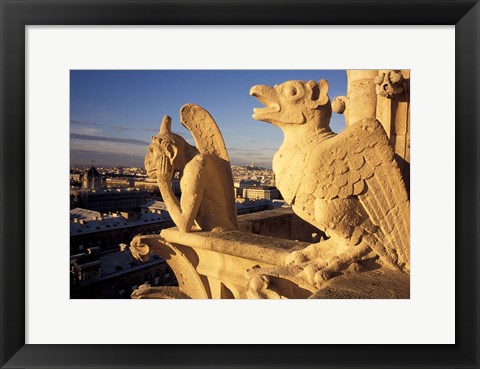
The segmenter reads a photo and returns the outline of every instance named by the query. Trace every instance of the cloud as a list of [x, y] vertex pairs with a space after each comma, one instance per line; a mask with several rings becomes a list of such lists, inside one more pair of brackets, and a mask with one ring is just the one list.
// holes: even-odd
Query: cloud
[[101, 124], [87, 121], [75, 120], [71, 119], [69, 124], [76, 125], [86, 126], [93, 127], [91, 126], [96, 127], [106, 126], [105, 124]]
[[249, 153], [254, 153], [261, 154], [261, 151], [257, 149], [239, 148], [233, 147], [227, 148], [228, 151], [235, 151]]
[[96, 136], [80, 134], [75, 133], [71, 133], [70, 136], [71, 139], [85, 140], [98, 141], [114, 142], [121, 143], [125, 143], [137, 145], [148, 146], [149, 142], [133, 139], [128, 138], [110, 137]]
[[99, 112], [106, 111], [107, 109], [107, 107], [105, 106], [100, 106], [93, 108], [93, 112]]
[[152, 132], [157, 133], [159, 129], [157, 128], [145, 128], [129, 127], [118, 125], [111, 125], [107, 124], [88, 121], [79, 120], [71, 119], [69, 123], [73, 126], [82, 127], [94, 127], [107, 128], [116, 130], [121, 131], [133, 131]]
[[[101, 131], [101, 130], [96, 128], [90, 127], [79, 127], [73, 129], [71, 133], [94, 136], [102, 132]], [[73, 132], [74, 129], [75, 132]]]
[[263, 159], [264, 160], [260, 159], [251, 160], [251, 158], [238, 158], [232, 157], [231, 159], [231, 163], [232, 165], [236, 165], [243, 166], [243, 165], [251, 163], [253, 161], [255, 165], [262, 167], [271, 169], [272, 165], [272, 161], [271, 160]]
[[143, 167], [144, 163], [144, 156], [136, 155], [127, 155], [119, 153], [114, 153], [102, 151], [78, 150], [70, 150], [70, 159], [71, 165], [85, 165], [91, 163], [94, 159], [97, 166], [107, 165], [118, 166], [128, 166]]

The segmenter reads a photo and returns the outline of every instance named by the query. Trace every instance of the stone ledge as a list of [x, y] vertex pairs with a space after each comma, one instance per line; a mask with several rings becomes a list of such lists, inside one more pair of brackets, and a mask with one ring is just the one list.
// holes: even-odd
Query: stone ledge
[[309, 298], [314, 299], [410, 299], [410, 275], [384, 268], [380, 268], [373, 270], [360, 273], [342, 275], [334, 278], [329, 281]]
[[160, 236], [168, 242], [176, 244], [188, 246], [194, 248], [208, 250], [241, 258], [253, 260], [263, 263], [278, 266], [282, 266], [286, 255], [293, 251], [304, 248], [309, 245], [308, 243], [276, 238], [237, 231], [215, 232], [207, 232], [197, 231], [186, 233], [182, 233], [176, 228], [169, 228], [161, 231]]
[[190, 297], [180, 291], [179, 287], [173, 286], [157, 286], [153, 287], [144, 285], [142, 285], [132, 293], [131, 296], [132, 299], [190, 299]]

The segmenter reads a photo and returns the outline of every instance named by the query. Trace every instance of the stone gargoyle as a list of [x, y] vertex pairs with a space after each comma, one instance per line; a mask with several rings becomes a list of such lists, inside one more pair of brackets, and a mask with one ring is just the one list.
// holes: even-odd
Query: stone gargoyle
[[286, 265], [299, 265], [311, 283], [318, 285], [344, 271], [358, 271], [363, 268], [362, 261], [375, 259], [385, 267], [409, 274], [409, 198], [386, 134], [381, 124], [375, 119], [362, 119], [351, 124], [338, 135], [329, 128], [332, 110], [328, 92], [328, 81], [322, 79], [318, 82], [289, 81], [274, 87], [258, 85], [251, 88], [250, 93], [266, 107], [254, 109], [253, 118], [279, 127], [284, 132], [284, 141], [272, 161], [278, 187], [285, 200], [291, 204], [295, 213], [327, 234], [329, 238], [290, 254], [286, 261]]
[[[164, 115], [159, 133], [153, 137], [145, 158], [145, 168], [149, 177], [156, 180], [161, 194], [172, 219], [181, 232], [190, 232], [194, 229], [205, 231], [218, 231], [237, 230], [238, 226], [233, 184], [233, 177], [228, 155], [223, 138], [215, 121], [206, 110], [196, 104], [186, 104], [180, 110], [180, 116], [181, 122], [191, 133], [197, 146], [193, 146], [186, 142], [184, 138], [172, 132], [171, 127], [171, 117]], [[135, 258], [146, 261], [151, 253], [159, 253], [157, 241], [146, 236], [138, 235], [132, 241], [130, 245], [130, 251]], [[176, 197], [170, 185], [175, 172], [179, 172], [181, 195], [180, 201]]]
[[[158, 135], [153, 137], [145, 159], [145, 167], [150, 178], [156, 179], [163, 199], [172, 218], [181, 232], [190, 232], [194, 223], [199, 229], [205, 231], [238, 229], [233, 184], [233, 178], [228, 155], [223, 138], [216, 123], [208, 112], [200, 106], [193, 104], [185, 104], [180, 111], [181, 123], [189, 130], [193, 137], [197, 146], [190, 145], [179, 135], [171, 132], [171, 119], [168, 115], [164, 117]], [[175, 172], [180, 172], [180, 186], [182, 194], [179, 202], [175, 196], [171, 187], [171, 181]]]

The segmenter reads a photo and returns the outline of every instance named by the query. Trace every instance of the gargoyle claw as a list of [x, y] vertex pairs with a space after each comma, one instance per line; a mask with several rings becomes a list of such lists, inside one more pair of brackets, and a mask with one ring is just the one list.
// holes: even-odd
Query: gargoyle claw
[[134, 258], [141, 261], [147, 261], [149, 260], [150, 248], [147, 244], [142, 243], [141, 236], [136, 236], [132, 241], [130, 244], [129, 250]]
[[307, 261], [308, 261], [308, 259], [306, 255], [301, 251], [294, 251], [286, 256], [285, 259], [285, 265], [298, 265]]

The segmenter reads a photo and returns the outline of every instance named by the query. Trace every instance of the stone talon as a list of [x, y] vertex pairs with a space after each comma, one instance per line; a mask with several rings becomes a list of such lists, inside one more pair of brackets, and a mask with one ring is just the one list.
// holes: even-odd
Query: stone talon
[[285, 259], [286, 265], [298, 265], [307, 261], [309, 261], [308, 260], [305, 254], [301, 251], [295, 251], [288, 255], [287, 255]]
[[315, 277], [317, 273], [320, 268], [317, 264], [313, 263], [309, 263], [311, 264], [306, 265], [303, 271], [303, 273], [305, 276], [309, 284], [314, 285], [316, 285]]
[[316, 273], [314, 277], [314, 285], [318, 287], [322, 286], [328, 279], [330, 279], [325, 273], [325, 271], [320, 271]]

